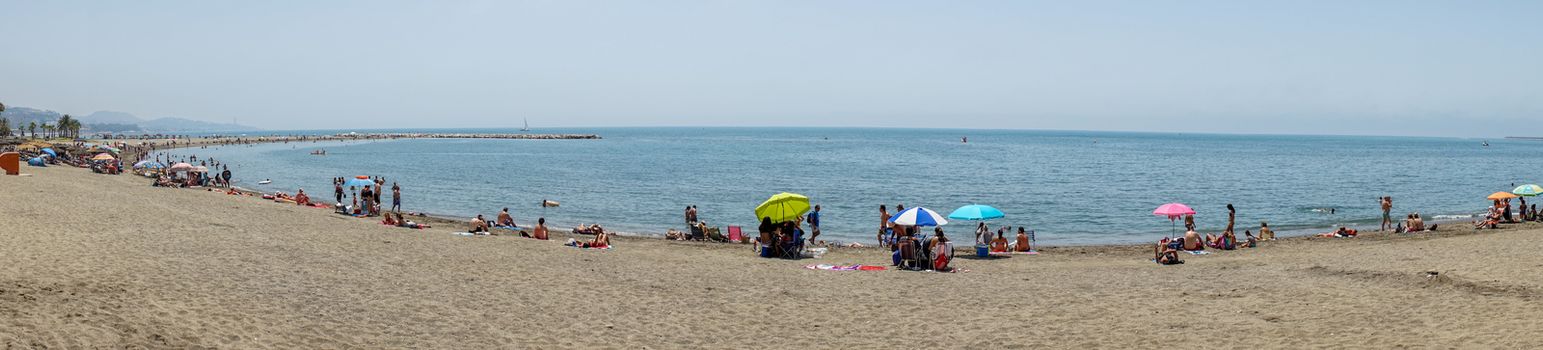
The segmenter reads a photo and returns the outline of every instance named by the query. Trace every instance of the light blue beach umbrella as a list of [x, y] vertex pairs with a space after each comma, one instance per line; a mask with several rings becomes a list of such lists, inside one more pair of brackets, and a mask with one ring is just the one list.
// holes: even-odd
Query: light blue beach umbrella
[[343, 185], [346, 187], [353, 187], [374, 186], [375, 182], [370, 179], [361, 179], [356, 177], [354, 178], [348, 178]]
[[41, 152], [45, 153], [52, 157], [56, 158], [58, 157], [56, 151], [51, 148], [43, 148], [42, 147]]
[[162, 169], [166, 167], [164, 164], [157, 162], [149, 160], [144, 160], [134, 164], [133, 167], [137, 168], [154, 169]]
[[1516, 188], [1512, 191], [1513, 194], [1521, 196], [1537, 196], [1543, 193], [1543, 188], [1538, 185], [1534, 184], [1526, 184], [1528, 185], [1523, 185]]
[[1005, 217], [1005, 214], [996, 208], [988, 205], [967, 205], [957, 209], [947, 216], [949, 219], [964, 220], [984, 220], [999, 219]]
[[947, 224], [947, 220], [939, 214], [932, 210], [921, 207], [915, 207], [901, 212], [892, 217], [889, 222], [900, 225], [924, 227], [929, 226], [939, 226]]

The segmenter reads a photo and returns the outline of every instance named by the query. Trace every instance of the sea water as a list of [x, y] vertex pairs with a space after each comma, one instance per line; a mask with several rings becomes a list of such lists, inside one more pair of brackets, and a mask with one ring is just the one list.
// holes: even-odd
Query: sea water
[[[1543, 142], [1522, 140], [1346, 136], [1300, 136], [995, 130], [827, 128], [600, 128], [536, 130], [542, 133], [596, 133], [601, 140], [414, 139], [246, 145], [172, 150], [171, 157], [212, 157], [229, 164], [240, 186], [267, 192], [304, 189], [314, 198], [332, 200], [332, 177], [364, 175], [381, 176], [403, 188], [403, 210], [462, 217], [482, 214], [491, 217], [507, 206], [526, 227], [543, 216], [555, 230], [594, 222], [622, 232], [657, 235], [671, 228], [684, 230], [684, 208], [696, 204], [702, 218], [714, 226], [739, 225], [752, 232], [758, 224], [752, 208], [779, 191], [803, 194], [822, 207], [822, 239], [872, 243], [879, 226], [879, 205], [924, 207], [945, 215], [965, 204], [987, 204], [1001, 209], [1007, 217], [990, 221], [991, 226], [1027, 226], [1044, 245], [1146, 242], [1171, 233], [1170, 220], [1150, 214], [1161, 203], [1180, 202], [1194, 207], [1200, 232], [1217, 232], [1226, 224], [1226, 203], [1237, 207], [1238, 233], [1267, 221], [1276, 231], [1303, 233], [1327, 231], [1338, 225], [1376, 225], [1381, 217], [1377, 197], [1393, 196], [1395, 219], [1415, 211], [1427, 218], [1467, 218], [1488, 207], [1487, 195], [1526, 183], [1543, 182]], [[975, 222], [956, 220], [942, 227], [956, 237], [971, 237]], [[346, 130], [319, 130], [274, 134], [332, 134]], [[433, 130], [439, 132], [516, 132], [514, 130]], [[560, 201], [561, 207], [541, 208], [542, 200]], [[324, 148], [326, 156], [309, 154]]]

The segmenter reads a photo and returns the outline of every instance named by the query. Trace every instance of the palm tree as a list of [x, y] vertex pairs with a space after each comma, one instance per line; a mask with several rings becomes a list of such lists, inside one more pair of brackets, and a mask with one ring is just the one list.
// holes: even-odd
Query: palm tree
[[6, 118], [0, 117], [0, 137], [11, 137], [11, 129], [9, 124], [9, 120]]
[[28, 129], [30, 134], [32, 138], [36, 138], [36, 131], [38, 126], [36, 122], [34, 120], [33, 122], [29, 122]]
[[44, 137], [45, 139], [53, 137], [53, 130], [55, 130], [55, 126], [45, 122], [40, 125], [40, 127], [44, 132]]
[[56, 129], [60, 131], [64, 137], [77, 138], [80, 127], [79, 121], [67, 114], [65, 114], [57, 121]]

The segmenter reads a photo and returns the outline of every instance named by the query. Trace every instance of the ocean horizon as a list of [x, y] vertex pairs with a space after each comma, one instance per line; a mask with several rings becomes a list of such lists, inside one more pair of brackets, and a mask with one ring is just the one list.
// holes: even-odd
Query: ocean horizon
[[[331, 177], [363, 175], [382, 176], [403, 186], [403, 210], [455, 217], [491, 216], [507, 206], [523, 226], [544, 216], [555, 230], [594, 222], [628, 233], [654, 235], [684, 227], [682, 211], [695, 204], [710, 225], [756, 227], [753, 207], [777, 192], [801, 193], [823, 207], [823, 239], [873, 244], [879, 205], [923, 206], [945, 215], [961, 205], [986, 204], [1002, 209], [1008, 217], [988, 222], [993, 226], [1024, 226], [1035, 231], [1039, 243], [1054, 245], [1114, 244], [1150, 241], [1170, 233], [1169, 220], [1151, 215], [1152, 208], [1167, 202], [1182, 202], [1194, 207], [1200, 232], [1218, 232], [1225, 224], [1227, 203], [1238, 207], [1238, 232], [1256, 230], [1261, 221], [1286, 234], [1321, 232], [1340, 226], [1375, 225], [1380, 216], [1374, 197], [1393, 196], [1395, 217], [1417, 211], [1428, 219], [1465, 219], [1487, 207], [1486, 194], [1535, 181], [1543, 143], [1527, 140], [1400, 136], [1356, 136], [956, 129], [776, 127], [611, 127], [603, 128], [538, 128], [531, 133], [594, 133], [603, 140], [412, 139], [258, 144], [169, 150], [170, 157], [212, 157], [230, 165], [240, 186], [266, 192], [305, 189], [315, 198], [331, 200]], [[245, 135], [327, 135], [352, 132], [516, 133], [518, 129], [343, 129], [262, 131]], [[970, 237], [975, 223], [958, 220], [942, 227], [956, 237]], [[541, 208], [539, 202], [546, 199], [562, 202], [562, 208]], [[327, 156], [309, 155], [315, 149], [327, 149]]]

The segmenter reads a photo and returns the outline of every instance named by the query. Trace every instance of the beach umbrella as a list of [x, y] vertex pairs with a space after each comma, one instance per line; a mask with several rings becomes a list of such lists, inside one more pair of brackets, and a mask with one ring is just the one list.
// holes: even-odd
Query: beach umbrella
[[1518, 197], [1517, 195], [1507, 192], [1497, 192], [1487, 197], [1487, 199], [1494, 200], [1507, 200]]
[[963, 220], [986, 220], [1003, 218], [1006, 215], [998, 209], [988, 205], [967, 205], [957, 209], [946, 217], [950, 219]]
[[1543, 188], [1538, 185], [1534, 184], [1526, 184], [1528, 185], [1523, 185], [1516, 188], [1510, 193], [1521, 196], [1535, 196], [1543, 194]]
[[772, 196], [755, 208], [754, 212], [758, 220], [761, 218], [770, 218], [774, 223], [778, 223], [792, 221], [799, 217], [811, 209], [809, 202], [808, 197], [798, 194], [784, 192]]
[[194, 167], [190, 164], [186, 163], [175, 163], [168, 168], [168, 171], [172, 172], [176, 172], [189, 171]]
[[371, 180], [366, 176], [361, 176], [359, 177], [351, 178], [346, 181], [343, 185], [346, 187], [356, 187], [371, 186], [375, 185], [375, 181]]
[[1192, 215], [1196, 212], [1191, 208], [1181, 203], [1169, 203], [1161, 206], [1154, 210], [1152, 214], [1159, 216], [1164, 216], [1170, 219], [1171, 226], [1170, 237], [1173, 235], [1174, 227], [1177, 218], [1187, 215]]
[[116, 160], [113, 156], [106, 153], [101, 153], [91, 158], [91, 160], [106, 161]]
[[209, 172], [208, 171], [207, 167], [203, 166], [195, 166], [191, 171], [194, 172], [205, 173]]
[[44, 161], [41, 157], [35, 157], [30, 159], [26, 162], [31, 166], [42, 167], [46, 167], [46, 163]]
[[56, 151], [51, 148], [42, 148], [40, 151], [53, 157], [57, 158], [58, 156], [56, 152]]
[[925, 227], [926, 226], [939, 226], [947, 224], [947, 220], [941, 215], [929, 209], [922, 207], [914, 207], [901, 212], [892, 217], [890, 221], [892, 223], [901, 225]]

